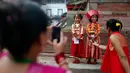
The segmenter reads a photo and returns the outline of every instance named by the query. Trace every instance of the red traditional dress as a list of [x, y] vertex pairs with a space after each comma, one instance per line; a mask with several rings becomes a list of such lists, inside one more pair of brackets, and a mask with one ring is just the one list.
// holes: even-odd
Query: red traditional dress
[[[91, 40], [98, 34], [100, 34], [100, 24], [99, 24], [96, 22], [92, 22], [88, 24], [87, 23], [86, 32], [89, 36], [87, 36], [86, 45], [86, 59], [87, 57], [90, 61], [87, 62], [91, 62], [91, 59], [94, 59], [95, 61], [93, 62], [97, 62], [96, 61], [96, 59], [100, 59], [101, 57], [101, 49], [97, 48], [99, 47], [94, 46], [90, 40]], [[89, 21], [93, 15], [97, 15], [97, 18], [99, 18], [99, 14], [98, 11], [94, 10], [89, 10], [86, 15], [88, 17]], [[95, 39], [93, 40], [97, 42], [100, 43], [100, 37], [99, 36]], [[90, 35], [91, 37], [92, 38], [89, 37]]]
[[[86, 57], [92, 59], [99, 59], [101, 56], [101, 49], [100, 49], [92, 44], [93, 43], [89, 41], [92, 39], [87, 36], [86, 47]], [[86, 34], [87, 32], [92, 38], [96, 36], [98, 32], [99, 34], [100, 32], [100, 24], [96, 23], [89, 23], [87, 26], [86, 30]], [[98, 36], [94, 41], [98, 42], [99, 44], [100, 42], [100, 37]]]
[[[84, 31], [83, 25], [81, 24], [72, 24], [72, 38], [71, 51], [70, 55], [74, 57], [83, 58], [87, 57], [86, 56], [84, 45], [83, 37]], [[75, 43], [75, 40], [77, 40], [77, 43]], [[75, 39], [79, 37], [80, 37], [79, 39]]]
[[[125, 72], [122, 65], [121, 64], [117, 53], [115, 49], [111, 50], [113, 48], [114, 48], [111, 43], [109, 38], [108, 43], [105, 54], [102, 64], [100, 70], [104, 72], [105, 73], [125, 73]], [[113, 32], [115, 33], [111, 33], [117, 36], [120, 41], [122, 48], [128, 60], [130, 66], [130, 59], [128, 53], [128, 45], [124, 37], [118, 32]]]

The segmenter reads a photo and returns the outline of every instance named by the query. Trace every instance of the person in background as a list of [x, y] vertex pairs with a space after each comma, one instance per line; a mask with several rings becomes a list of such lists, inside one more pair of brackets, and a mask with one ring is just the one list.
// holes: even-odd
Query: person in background
[[74, 24], [72, 24], [72, 38], [71, 51], [70, 56], [73, 57], [74, 57], [74, 59], [73, 63], [80, 63], [80, 59], [78, 58], [85, 58], [86, 57], [85, 53], [84, 42], [83, 40], [84, 32], [83, 24], [81, 24], [82, 16], [81, 14], [76, 14], [74, 17]]
[[119, 20], [113, 19], [111, 19], [107, 21], [106, 26], [107, 32], [109, 36], [107, 46], [98, 44], [97, 42], [93, 42], [93, 46], [94, 45], [102, 49], [105, 49], [106, 50], [103, 60], [100, 70], [104, 72], [105, 73], [130, 73], [130, 60], [128, 52], [128, 43], [124, 36], [120, 33], [121, 30], [123, 26], [121, 22]]
[[87, 35], [86, 46], [86, 55], [87, 63], [90, 64], [96, 64], [97, 63], [97, 59], [100, 59], [101, 57], [101, 49], [100, 49], [94, 45], [92, 44], [93, 43], [89, 41], [92, 40], [90, 41], [95, 41], [99, 43], [100, 43], [100, 35], [99, 37], [100, 31], [100, 24], [98, 23], [99, 15], [98, 11], [94, 10], [89, 10], [91, 11], [88, 11], [86, 15], [88, 18], [90, 23], [87, 24], [86, 31]]
[[50, 32], [52, 28], [53, 27], [48, 25], [49, 18], [47, 16], [39, 6], [40, 5], [33, 4], [33, 2], [27, 1], [23, 3], [21, 7], [19, 5], [18, 7], [8, 3], [0, 1], [0, 29], [1, 35], [0, 33], [1, 38], [1, 42], [0, 44], [2, 49], [6, 48], [8, 50], [8, 54], [0, 59], [0, 73], [71, 73], [71, 72], [68, 66], [68, 62], [67, 62], [63, 51], [66, 43], [67, 41], [67, 37], [64, 36], [62, 32], [61, 33], [60, 37], [60, 41], [58, 44], [56, 39], [53, 40], [53, 42], [51, 42], [54, 48], [55, 52], [55, 60], [59, 67], [55, 67], [47, 65], [37, 63], [37, 59], [36, 59], [40, 52], [43, 51], [48, 44], [48, 39], [49, 41], [48, 35], [49, 37], [49, 30]]

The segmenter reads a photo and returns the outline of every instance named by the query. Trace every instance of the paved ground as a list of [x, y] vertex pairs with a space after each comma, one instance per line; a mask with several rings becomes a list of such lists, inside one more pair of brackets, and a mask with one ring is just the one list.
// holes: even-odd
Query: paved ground
[[[74, 59], [70, 58], [67, 58], [69, 62], [69, 66], [73, 72], [74, 73], [102, 73], [99, 71], [100, 65], [100, 64], [93, 65], [89, 64], [84, 63], [87, 61], [84, 59], [80, 60], [83, 62], [80, 64], [73, 64], [72, 61]], [[54, 54], [52, 53], [43, 53], [39, 55], [41, 56], [38, 57], [39, 61], [39, 63], [48, 65], [57, 66], [59, 66], [55, 63], [53, 55], [54, 57]], [[68, 56], [68, 54], [65, 55]]]
[[72, 69], [72, 72], [75, 73], [103, 73], [98, 70], [96, 70], [84, 69]]

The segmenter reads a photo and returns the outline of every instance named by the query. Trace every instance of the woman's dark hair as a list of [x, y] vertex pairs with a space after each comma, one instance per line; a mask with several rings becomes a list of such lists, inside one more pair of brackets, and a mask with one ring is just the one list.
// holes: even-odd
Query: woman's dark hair
[[81, 21], [83, 18], [84, 17], [80, 14], [76, 14], [74, 17], [74, 20], [76, 16], [80, 17]]
[[48, 18], [38, 5], [31, 3], [30, 2], [22, 4], [23, 5], [18, 7], [16, 6], [11, 5], [13, 4], [3, 3], [5, 2], [0, 2], [0, 36], [1, 42], [0, 40], [1, 44], [0, 42], [1, 46], [1, 48], [7, 48], [10, 53], [14, 58], [18, 58], [20, 59], [24, 58], [24, 55], [28, 53], [30, 50], [30, 48], [34, 42], [39, 40], [39, 36], [41, 32], [46, 32], [46, 28], [48, 23]]
[[[89, 20], [89, 22], [92, 22], [91, 18], [92, 18], [93, 15], [92, 15]], [[98, 19], [98, 15], [96, 15], [97, 20], [96, 21], [97, 23]]]
[[111, 19], [107, 21], [106, 26], [108, 30], [108, 26], [110, 28], [112, 32], [119, 31], [121, 30], [123, 26], [121, 22], [122, 21], [120, 21], [116, 19]]

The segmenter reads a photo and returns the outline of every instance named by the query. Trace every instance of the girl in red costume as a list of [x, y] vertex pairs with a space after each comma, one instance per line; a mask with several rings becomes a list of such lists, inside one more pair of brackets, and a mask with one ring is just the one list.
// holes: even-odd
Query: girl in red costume
[[99, 15], [98, 11], [94, 10], [89, 10], [91, 11], [88, 11], [86, 15], [88, 18], [90, 23], [87, 24], [86, 31], [87, 35], [86, 48], [86, 58], [88, 59], [87, 63], [90, 64], [96, 64], [97, 63], [97, 59], [100, 59], [101, 55], [101, 49], [100, 49], [92, 44], [92, 42], [90, 42], [90, 40], [95, 41], [99, 43], [100, 43], [100, 36], [99, 38], [100, 30], [100, 24], [98, 22]]
[[127, 56], [129, 56], [128, 53], [128, 43], [124, 36], [120, 33], [120, 31], [122, 28], [122, 24], [119, 20], [113, 19], [111, 19], [107, 21], [106, 25], [108, 34], [109, 34], [109, 37], [107, 46], [101, 45], [97, 44], [99, 43], [94, 42], [93, 44], [96, 46], [97, 46], [102, 49], [106, 49], [106, 51], [102, 64], [100, 69], [105, 73], [130, 73], [130, 58]]
[[83, 37], [84, 31], [83, 33], [84, 28], [83, 30], [83, 25], [80, 23], [82, 19], [82, 15], [80, 14], [78, 14], [74, 16], [74, 20], [75, 20], [73, 25], [72, 23], [72, 39], [71, 52], [71, 57], [74, 57], [74, 59], [73, 63], [80, 63], [79, 57], [80, 58], [85, 58], [86, 54], [85, 56], [85, 51]]

